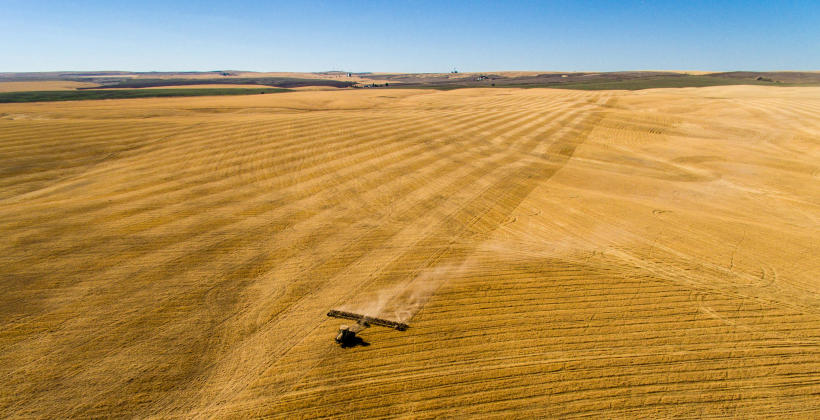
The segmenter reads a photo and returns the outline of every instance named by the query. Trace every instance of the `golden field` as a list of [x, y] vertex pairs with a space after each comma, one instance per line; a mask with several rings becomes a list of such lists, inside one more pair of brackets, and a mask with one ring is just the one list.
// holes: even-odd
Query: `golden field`
[[0, 92], [40, 91], [52, 91], [75, 90], [79, 88], [88, 88], [100, 86], [98, 84], [87, 82], [65, 81], [4, 81], [0, 83]]
[[[0, 105], [0, 402], [0, 417], [306, 418], [323, 417], [668, 417], [813, 418], [820, 410], [820, 88], [726, 87], [598, 92], [544, 89], [382, 90], [309, 91], [251, 96], [151, 99]], [[334, 308], [375, 309], [381, 316], [406, 319], [412, 328], [403, 332], [374, 327], [360, 334], [369, 345], [343, 349], [332, 341], [340, 322], [324, 315]]]

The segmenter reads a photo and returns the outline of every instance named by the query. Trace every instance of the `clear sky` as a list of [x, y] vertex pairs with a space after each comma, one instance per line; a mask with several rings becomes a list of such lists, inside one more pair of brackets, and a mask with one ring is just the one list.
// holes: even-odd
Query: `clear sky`
[[163, 71], [234, 69], [264, 71], [322, 71], [327, 70], [417, 72], [526, 70], [603, 71], [653, 69], [692, 70], [820, 70], [820, 0], [720, 1], [681, 0], [677, 1], [480, 1], [393, 1], [131, 0], [0, 0], [0, 71], [106, 70]]

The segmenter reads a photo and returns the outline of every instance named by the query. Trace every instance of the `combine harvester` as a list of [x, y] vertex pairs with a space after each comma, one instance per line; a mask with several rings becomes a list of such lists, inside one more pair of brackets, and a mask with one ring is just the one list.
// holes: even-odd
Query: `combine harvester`
[[372, 325], [376, 325], [395, 329], [399, 331], [403, 331], [410, 327], [407, 324], [368, 316], [354, 313], [336, 310], [330, 310], [326, 316], [351, 320], [357, 321], [354, 326], [341, 325], [339, 332], [335, 339], [336, 342], [344, 346], [354, 344], [357, 338], [356, 334]]

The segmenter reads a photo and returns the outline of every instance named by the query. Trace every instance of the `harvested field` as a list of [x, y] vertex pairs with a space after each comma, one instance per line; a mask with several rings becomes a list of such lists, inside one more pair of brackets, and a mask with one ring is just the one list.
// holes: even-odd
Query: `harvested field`
[[216, 96], [248, 95], [284, 92], [288, 89], [262, 87], [250, 88], [191, 88], [187, 89], [171, 88], [167, 89], [157, 88], [122, 89], [101, 89], [66, 91], [35, 91], [13, 92], [0, 92], [0, 103], [17, 103], [40, 102], [70, 101], [91, 100], [173, 97]]
[[[0, 417], [238, 417], [560, 417], [817, 417], [820, 413], [820, 117], [820, 87], [722, 86], [634, 91], [581, 91], [542, 89], [380, 90], [310, 91], [248, 96], [144, 99], [0, 105], [0, 326]], [[411, 324], [405, 332], [373, 327], [360, 334], [368, 345], [344, 349], [332, 342], [340, 322], [324, 315], [331, 308], [366, 311]]]
[[99, 86], [98, 84], [85, 82], [67, 81], [13, 81], [9, 82], [5, 81], [0, 81], [0, 92], [12, 92], [35, 91], [52, 91], [75, 90], [78, 88], [91, 88]]

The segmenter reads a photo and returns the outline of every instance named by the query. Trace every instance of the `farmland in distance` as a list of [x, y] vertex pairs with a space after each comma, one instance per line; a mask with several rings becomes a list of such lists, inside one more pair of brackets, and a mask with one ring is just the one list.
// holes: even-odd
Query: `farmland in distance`
[[[348, 417], [389, 416], [424, 418], [467, 415], [486, 417], [658, 416], [816, 417], [820, 411], [820, 121], [820, 87], [718, 86], [634, 91], [587, 91], [503, 88], [450, 90], [376, 89], [289, 92], [269, 95], [0, 104], [0, 349], [0, 417]], [[324, 316], [330, 308], [376, 311], [381, 317], [406, 319], [411, 328], [402, 332], [374, 327], [362, 332], [363, 345], [344, 349], [332, 342], [340, 321]]]

